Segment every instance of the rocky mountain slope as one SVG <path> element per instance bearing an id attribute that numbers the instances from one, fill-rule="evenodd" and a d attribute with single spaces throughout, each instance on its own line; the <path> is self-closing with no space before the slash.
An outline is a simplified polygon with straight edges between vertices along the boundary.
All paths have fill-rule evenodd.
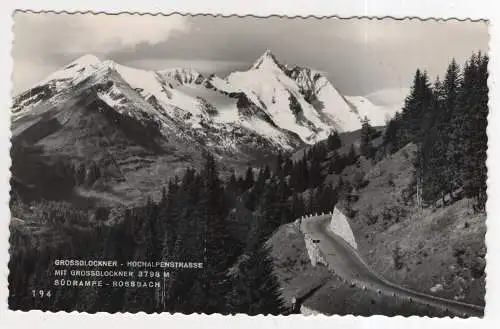
<path id="1" fill-rule="evenodd" d="M 212 75 L 206 77 L 190 68 L 178 68 L 156 71 L 149 71 L 127 67 L 109 60 L 103 61 L 92 55 L 85 55 L 50 75 L 35 86 L 14 98 L 13 121 L 16 129 L 18 120 L 27 116 L 39 115 L 77 95 L 83 89 L 92 88 L 105 103 L 117 111 L 139 120 L 152 119 L 159 124 L 162 131 L 175 131 L 189 138 L 199 135 L 209 137 L 211 131 L 217 131 L 219 137 L 205 142 L 219 148 L 235 148 L 240 136 L 231 136 L 239 132 L 257 134 L 274 146 L 284 149 L 293 149 L 302 143 L 311 144 L 326 138 L 331 131 L 352 131 L 360 128 L 360 116 L 320 72 L 304 67 L 289 67 L 280 63 L 270 51 L 266 51 L 249 70 L 231 73 L 225 79 Z M 185 126 L 190 132 L 183 131 L 177 126 Z M 379 113 L 365 113 L 376 118 Z"/>
<path id="2" fill-rule="evenodd" d="M 248 70 L 229 74 L 225 79 L 215 75 L 205 76 L 190 68 L 177 68 L 155 71 L 136 69 L 107 60 L 103 61 L 92 55 L 82 56 L 14 98 L 12 112 L 13 153 L 16 157 L 13 168 L 14 178 L 25 185 L 38 185 L 39 180 L 28 174 L 42 167 L 48 169 L 55 160 L 74 165 L 93 162 L 106 174 L 99 181 L 110 199 L 133 199 L 152 187 L 161 185 L 187 167 L 199 164 L 203 153 L 208 151 L 216 155 L 225 168 L 236 167 L 240 164 L 259 163 L 278 151 L 293 151 L 326 138 L 333 131 L 351 131 L 361 126 L 359 111 L 354 110 L 320 72 L 298 66 L 290 67 L 279 62 L 270 51 L 266 51 Z M 27 154 L 37 154 L 36 161 L 24 161 Z"/>

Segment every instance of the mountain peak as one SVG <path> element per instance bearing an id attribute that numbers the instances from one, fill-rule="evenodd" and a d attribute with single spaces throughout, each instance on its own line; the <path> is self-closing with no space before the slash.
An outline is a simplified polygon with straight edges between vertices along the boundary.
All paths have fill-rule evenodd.
<path id="1" fill-rule="evenodd" d="M 200 73 L 194 69 L 190 67 L 178 67 L 176 68 L 171 68 L 158 71 L 157 72 L 158 75 L 168 80 L 175 81 L 181 84 L 190 83 L 201 83 L 204 78 L 204 76 Z"/>
<path id="2" fill-rule="evenodd" d="M 266 50 L 263 54 L 262 56 L 266 56 L 273 57 L 274 59 L 274 54 L 272 53 L 270 49 L 266 49 Z"/>
<path id="3" fill-rule="evenodd" d="M 78 58 L 69 64 L 68 66 L 72 65 L 77 64 L 84 66 L 91 65 L 96 65 L 101 63 L 100 59 L 96 56 L 92 54 L 87 54 Z"/>
<path id="4" fill-rule="evenodd" d="M 58 82 L 70 80 L 74 82 L 80 81 L 88 76 L 98 68 L 99 68 L 102 63 L 100 59 L 96 56 L 91 54 L 86 54 L 74 60 L 70 63 L 58 70 L 54 72 L 34 86 L 39 86 L 47 83 L 53 81 L 58 81 Z"/>
<path id="5" fill-rule="evenodd" d="M 282 70 L 284 69 L 284 65 L 279 62 L 274 54 L 272 53 L 270 49 L 267 49 L 259 58 L 254 64 L 251 69 L 258 69 L 262 68 L 273 69 Z"/>

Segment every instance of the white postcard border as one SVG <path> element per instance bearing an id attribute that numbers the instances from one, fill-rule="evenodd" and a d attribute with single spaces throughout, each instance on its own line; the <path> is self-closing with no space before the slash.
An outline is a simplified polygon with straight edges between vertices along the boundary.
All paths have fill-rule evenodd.
<path id="1" fill-rule="evenodd" d="M 299 328 L 306 325 L 318 328 L 402 328 L 450 328 L 493 327 L 500 318 L 500 239 L 500 171 L 500 124 L 500 114 L 496 104 L 500 104 L 500 93 L 495 82 L 500 74 L 500 38 L 499 3 L 495 0 L 434 1 L 430 0 L 409 1 L 399 0 L 347 1 L 337 0 L 279 1 L 261 0 L 247 1 L 213 0 L 208 1 L 170 0 L 164 3 L 157 0 L 126 1 L 114 0 L 103 1 L 95 0 L 78 1 L 50 0 L 20 0 L 10 3 L 2 3 L 0 30 L 3 44 L 1 53 L 3 68 L 0 78 L 2 87 L 0 93 L 3 109 L 0 113 L 0 149 L 4 152 L 0 159 L 0 180 L 3 187 L 0 191 L 0 264 L 0 328 L 28 327 L 69 328 L 112 326 L 116 328 L 134 328 L 154 325 L 174 328 L 223 327 L 253 328 L 260 326 L 279 328 Z M 414 317 L 406 318 L 400 316 L 392 318 L 381 316 L 374 316 L 367 318 L 351 316 L 317 316 L 305 317 L 300 315 L 271 317 L 242 315 L 226 317 L 218 315 L 202 316 L 175 314 L 148 315 L 144 313 L 132 314 L 112 314 L 102 313 L 94 314 L 58 312 L 54 313 L 37 311 L 23 312 L 7 311 L 7 288 L 8 234 L 8 222 L 10 215 L 8 204 L 9 195 L 10 159 L 8 152 L 10 145 L 10 78 L 12 67 L 10 52 L 12 37 L 11 28 L 12 22 L 11 13 L 15 9 L 82 11 L 123 12 L 163 12 L 229 14 L 264 16 L 272 14 L 292 16 L 328 16 L 351 17 L 355 16 L 443 18 L 474 19 L 488 19 L 490 23 L 490 109 L 488 130 L 489 144 L 487 165 L 489 170 L 488 175 L 487 230 L 487 285 L 485 319 L 435 319 Z"/>

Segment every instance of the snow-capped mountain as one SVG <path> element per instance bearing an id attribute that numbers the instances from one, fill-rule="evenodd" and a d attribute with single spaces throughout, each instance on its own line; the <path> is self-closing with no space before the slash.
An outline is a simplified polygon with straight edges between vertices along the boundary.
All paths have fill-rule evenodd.
<path id="1" fill-rule="evenodd" d="M 242 91 L 254 104 L 258 104 L 278 126 L 296 133 L 304 142 L 310 144 L 326 138 L 332 130 L 347 131 L 359 129 L 361 123 L 348 105 L 327 79 L 319 72 L 307 68 L 297 67 L 289 68 L 285 65 L 278 62 L 276 58 L 270 51 L 266 51 L 255 63 L 250 70 L 231 73 L 226 79 L 230 86 L 237 90 Z"/>
<path id="2" fill-rule="evenodd" d="M 40 178 L 30 174 L 37 171 L 33 167 L 49 165 L 55 161 L 69 162 L 73 166 L 96 162 L 105 173 L 99 193 L 105 193 L 105 199 L 135 202 L 157 187 L 166 185 L 169 178 L 182 172 L 188 166 L 201 166 L 204 152 L 209 151 L 221 160 L 222 171 L 227 173 L 234 168 L 242 170 L 249 162 L 259 164 L 278 151 L 292 151 L 326 138 L 332 130 L 343 131 L 358 130 L 361 126 L 359 110 L 348 103 L 319 71 L 301 67 L 290 67 L 279 62 L 270 51 L 266 51 L 248 70 L 231 73 L 225 78 L 214 75 L 205 76 L 190 68 L 176 68 L 156 71 L 136 69 L 90 55 L 83 56 L 50 75 L 13 99 L 12 120 L 13 149 L 17 153 L 13 176 L 31 186 L 38 186 Z"/>
<path id="3" fill-rule="evenodd" d="M 383 106 L 397 108 L 401 109 L 404 104 L 405 98 L 410 94 L 410 88 L 400 87 L 402 88 L 392 88 L 382 89 L 368 94 L 364 96 L 369 99 L 373 104 Z"/>
<path id="4" fill-rule="evenodd" d="M 142 70 L 124 66 L 109 60 L 103 61 L 92 55 L 85 55 L 52 74 L 32 88 L 14 99 L 14 121 L 27 115 L 31 116 L 42 113 L 65 101 L 81 90 L 92 88 L 101 100 L 120 113 L 142 120 L 146 118 L 155 121 L 165 134 L 178 134 L 187 138 L 203 139 L 206 144 L 222 149 L 234 149 L 243 135 L 256 135 L 260 141 L 280 149 L 289 150 L 304 144 L 311 144 L 327 137 L 332 130 L 345 131 L 360 129 L 360 119 L 338 92 L 322 74 L 309 68 L 289 67 L 280 63 L 270 51 L 266 51 L 247 71 L 234 72 L 223 78 L 212 75 L 206 77 L 190 68 L 178 68 L 155 71 Z"/>
<path id="5" fill-rule="evenodd" d="M 376 126 L 382 126 L 386 124 L 386 122 L 394 116 L 396 112 L 401 110 L 401 107 L 394 105 L 377 105 L 371 102 L 367 97 L 363 96 L 345 96 L 346 101 L 351 105 L 353 110 L 358 116 L 359 120 L 363 120 L 365 117 L 369 119 L 371 125 Z"/>

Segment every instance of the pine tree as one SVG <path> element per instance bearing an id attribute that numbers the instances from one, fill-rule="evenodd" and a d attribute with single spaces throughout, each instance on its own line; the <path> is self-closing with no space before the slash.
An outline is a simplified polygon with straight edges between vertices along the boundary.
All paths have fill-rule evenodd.
<path id="1" fill-rule="evenodd" d="M 323 179 L 322 172 L 321 160 L 317 157 L 313 157 L 311 160 L 311 165 L 309 173 L 309 182 L 308 186 L 311 187 L 316 187 L 320 185 Z"/>
<path id="2" fill-rule="evenodd" d="M 487 137 L 486 133 L 488 110 L 488 87 L 487 85 L 488 73 L 487 67 L 488 63 L 488 57 L 478 53 L 477 55 L 473 55 L 464 70 L 463 95 L 460 104 L 466 108 L 462 111 L 466 119 L 466 127 L 464 130 L 464 144 L 465 162 L 463 168 L 464 186 L 467 196 L 476 198 L 476 203 L 475 208 L 479 211 L 484 211 L 487 197 L 486 186 L 487 172 L 486 163 Z"/>
<path id="3" fill-rule="evenodd" d="M 322 188 L 320 199 L 320 210 L 323 212 L 327 212 L 332 210 L 335 206 L 336 205 L 338 196 L 337 195 L 337 191 L 333 188 L 331 184 L 328 184 Z"/>
<path id="4" fill-rule="evenodd" d="M 417 173 L 417 193 L 421 187 L 422 199 L 428 201 L 435 201 L 440 198 L 444 204 L 446 194 L 450 195 L 452 200 L 458 196 L 453 193 L 463 185 L 466 197 L 476 197 L 478 210 L 482 211 L 486 197 L 486 168 L 485 163 L 487 142 L 486 129 L 488 108 L 487 103 L 488 96 L 487 79 L 487 57 L 475 54 L 464 65 L 463 74 L 460 73 L 460 69 L 453 59 L 449 64 L 444 81 L 442 83 L 437 79 L 433 88 L 433 97 L 431 98 L 430 109 L 424 117 L 421 126 L 420 140 L 416 165 Z"/>
<path id="5" fill-rule="evenodd" d="M 338 152 L 334 150 L 330 159 L 329 166 L 329 173 L 332 174 L 340 174 L 343 169 L 343 163 L 342 158 Z"/>
<path id="6" fill-rule="evenodd" d="M 476 128 L 478 132 L 475 136 L 476 153 L 474 159 L 477 164 L 477 203 L 476 207 L 478 211 L 485 211 L 485 206 L 487 198 L 487 168 L 486 164 L 488 139 L 487 134 L 487 119 L 489 111 L 488 106 L 489 97 L 488 94 L 488 66 L 489 60 L 488 56 L 479 54 L 478 55 L 478 91 L 479 107 L 475 117 Z"/>
<path id="7" fill-rule="evenodd" d="M 270 177 L 271 176 L 270 169 L 268 165 L 266 165 L 265 168 L 261 168 L 259 171 L 259 172 L 256 183 L 256 187 L 259 191 L 260 194 L 260 192 L 266 183 L 266 182 Z"/>
<path id="8" fill-rule="evenodd" d="M 342 145 L 342 143 L 339 135 L 337 131 L 335 131 L 329 135 L 327 139 L 327 145 L 329 150 L 335 150 L 339 149 Z"/>
<path id="9" fill-rule="evenodd" d="M 348 153 L 345 158 L 344 165 L 347 166 L 351 165 L 355 163 L 356 163 L 358 157 L 355 149 L 353 144 L 352 143 Z"/>
<path id="10" fill-rule="evenodd" d="M 305 190 L 309 187 L 310 173 L 307 160 L 306 160 L 305 156 L 304 156 L 300 163 L 297 165 L 298 169 L 298 173 L 297 177 L 298 181 L 297 188 L 296 186 L 297 191 L 301 192 Z"/>
<path id="11" fill-rule="evenodd" d="M 372 158 L 374 154 L 374 149 L 372 145 L 371 146 L 371 141 L 377 136 L 377 132 L 370 124 L 369 119 L 365 116 L 362 122 L 361 135 L 360 151 L 362 155 L 368 158 Z"/>
<path id="12" fill-rule="evenodd" d="M 394 117 L 388 122 L 386 130 L 384 137 L 383 143 L 386 148 L 386 152 L 390 154 L 395 152 L 405 145 L 405 140 L 404 133 L 402 116 L 401 112 L 396 112 Z"/>
<path id="13" fill-rule="evenodd" d="M 165 186 L 163 186 L 161 192 L 161 199 L 160 204 L 166 204 L 167 200 L 167 191 Z"/>
<path id="14" fill-rule="evenodd" d="M 458 177 L 460 159 L 456 158 L 460 156 L 460 147 L 458 142 L 460 129 L 459 119 L 452 120 L 457 116 L 456 113 L 458 90 L 460 83 L 459 67 L 453 59 L 449 65 L 446 74 L 445 79 L 442 84 L 437 78 L 434 86 L 434 90 L 430 105 L 430 114 L 424 117 L 425 126 L 422 130 L 421 137 L 422 143 L 420 146 L 417 168 L 418 178 L 427 187 L 422 187 L 423 196 L 426 198 L 436 198 L 440 197 L 444 203 L 446 193 L 452 194 L 453 190 L 457 188 L 460 183 Z"/>
<path id="15" fill-rule="evenodd" d="M 83 185 L 85 181 L 85 175 L 86 171 L 84 163 L 79 163 L 76 168 L 75 173 L 75 179 L 76 185 Z"/>
<path id="16" fill-rule="evenodd" d="M 228 182 L 227 185 L 227 189 L 233 193 L 239 194 L 238 182 L 237 181 L 236 176 L 234 172 L 232 172 Z"/>
<path id="17" fill-rule="evenodd" d="M 265 181 L 271 177 L 271 171 L 269 166 L 267 165 L 266 164 L 263 174 L 263 180 Z"/>
<path id="18" fill-rule="evenodd" d="M 292 174 L 293 168 L 293 163 L 290 157 L 286 157 L 286 159 L 284 161 L 283 170 L 285 177 Z"/>
<path id="19" fill-rule="evenodd" d="M 227 296 L 227 302 L 230 313 L 264 314 L 278 314 L 282 311 L 281 308 L 282 302 L 280 296 L 278 283 L 273 273 L 273 268 L 269 249 L 266 248 L 266 242 L 270 234 L 267 219 L 263 216 L 257 215 L 250 219 L 251 225 L 247 239 L 246 246 L 243 253 L 229 270 L 229 274 L 231 282 L 231 291 Z"/>
<path id="20" fill-rule="evenodd" d="M 215 161 L 212 155 L 209 154 L 205 156 L 206 160 L 202 174 L 202 181 L 203 185 L 201 193 L 201 211 L 200 216 L 203 217 L 204 229 L 204 245 L 206 246 L 204 271 L 203 276 L 204 285 L 203 289 L 206 293 L 205 310 L 208 313 L 219 312 L 224 306 L 224 296 L 227 292 L 227 285 L 226 271 L 230 264 L 234 259 L 234 245 L 236 243 L 229 233 L 226 219 L 227 213 L 227 207 L 225 204 L 224 191 L 218 173 Z"/>
<path id="21" fill-rule="evenodd" d="M 291 213 L 291 208 L 289 204 L 288 198 L 291 194 L 291 190 L 288 185 L 284 173 L 281 173 L 279 179 L 277 192 L 278 196 L 278 202 L 277 207 L 279 210 L 280 217 L 279 221 L 279 225 L 292 221 L 294 219 Z"/>
<path id="22" fill-rule="evenodd" d="M 247 169 L 245 176 L 244 182 L 245 186 L 245 190 L 249 189 L 249 188 L 253 187 L 254 183 L 253 169 L 250 165 Z"/>
<path id="23" fill-rule="evenodd" d="M 423 118 L 426 116 L 432 97 L 432 92 L 429 83 L 427 73 L 417 69 L 414 77 L 413 84 L 411 88 L 410 95 L 405 99 L 405 103 L 402 112 L 402 123 L 401 127 L 403 133 L 401 134 L 402 144 L 404 145 L 409 142 L 419 142 L 422 137 L 421 127 Z"/>
<path id="24" fill-rule="evenodd" d="M 444 144 L 439 132 L 437 122 L 442 117 L 441 113 L 445 96 L 443 86 L 438 76 L 433 87 L 433 95 L 431 100 L 430 109 L 424 118 L 422 126 L 423 134 L 422 140 L 418 146 L 417 161 L 415 165 L 416 169 L 417 196 L 421 208 L 423 201 L 434 201 L 438 198 L 443 185 L 444 176 L 442 170 L 444 164 L 442 155 L 446 153 L 446 145 Z"/>
<path id="25" fill-rule="evenodd" d="M 297 193 L 294 193 L 292 199 L 292 211 L 291 211 L 293 218 L 297 218 L 302 216 L 306 214 L 306 206 L 303 198 L 301 194 Z"/>
<path id="26" fill-rule="evenodd" d="M 101 174 L 100 175 L 100 170 L 95 161 L 92 161 L 89 166 L 85 173 L 84 185 L 85 184 L 88 188 L 92 185 L 100 178 Z"/>
<path id="27" fill-rule="evenodd" d="M 273 266 L 272 261 L 269 255 L 270 250 L 261 245 L 257 245 L 242 257 L 242 261 L 237 266 L 231 279 L 231 284 L 232 288 L 227 297 L 229 306 L 231 313 L 245 313 L 249 315 L 269 314 L 276 315 L 283 313 L 283 302 L 281 298 L 279 289 L 280 287 L 279 283 L 273 272 Z"/>
<path id="28" fill-rule="evenodd" d="M 282 169 L 284 159 L 283 158 L 283 153 L 280 151 L 279 150 L 277 157 L 276 155 L 275 164 L 275 175 L 279 175 L 279 173 Z"/>
<path id="29" fill-rule="evenodd" d="M 278 189 L 275 184 L 267 184 L 263 192 L 261 201 L 259 207 L 258 212 L 262 217 L 266 224 L 262 229 L 262 235 L 268 236 L 273 233 L 275 229 L 281 225 L 282 216 L 281 212 L 280 203 L 280 199 Z"/>
<path id="30" fill-rule="evenodd" d="M 461 175 L 459 174 L 461 165 L 462 150 L 461 131 L 464 127 L 463 117 L 459 115 L 458 107 L 459 95 L 459 88 L 461 84 L 460 69 L 454 58 L 449 65 L 446 74 L 443 84 L 444 94 L 442 117 L 440 121 L 441 124 L 439 128 L 443 142 L 447 145 L 445 153 L 446 161 L 446 166 L 442 168 L 444 176 L 445 186 L 443 186 L 445 193 L 449 193 L 452 195 L 454 190 L 461 184 Z"/>

